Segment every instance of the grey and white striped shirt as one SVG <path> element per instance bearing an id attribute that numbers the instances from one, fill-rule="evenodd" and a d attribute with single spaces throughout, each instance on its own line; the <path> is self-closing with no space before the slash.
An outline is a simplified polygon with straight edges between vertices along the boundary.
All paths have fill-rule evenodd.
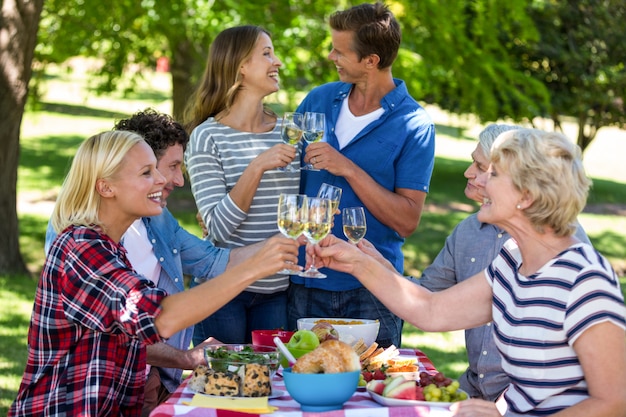
<path id="1" fill-rule="evenodd" d="M 252 160 L 271 147 L 282 142 L 280 135 L 280 118 L 272 131 L 263 133 L 242 132 L 224 125 L 210 117 L 192 131 L 185 155 L 185 161 L 195 201 L 209 232 L 209 238 L 219 247 L 235 248 L 258 242 L 279 233 L 276 221 L 278 198 L 281 193 L 299 193 L 300 172 L 281 171 L 276 169 L 264 173 L 248 212 L 241 210 L 230 198 L 229 193 Z M 289 276 L 277 275 L 261 279 L 246 290 L 259 293 L 272 293 L 286 289 L 289 282 Z M 291 164 L 298 165 L 300 159 L 298 154 Z"/>

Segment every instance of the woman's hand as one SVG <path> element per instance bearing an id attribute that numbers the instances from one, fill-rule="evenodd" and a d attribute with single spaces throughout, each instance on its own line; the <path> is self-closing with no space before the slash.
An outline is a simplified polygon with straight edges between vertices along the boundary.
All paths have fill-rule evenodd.
<path id="1" fill-rule="evenodd" d="M 275 235 L 263 242 L 261 247 L 249 258 L 254 268 L 258 271 L 265 271 L 263 277 L 272 275 L 285 268 L 293 270 L 295 274 L 303 269 L 297 265 L 298 261 L 298 249 L 300 245 L 297 240 L 292 239 L 279 235 Z"/>
<path id="2" fill-rule="evenodd" d="M 394 272 L 398 272 L 397 271 L 394 266 L 376 249 L 372 243 L 365 239 L 362 239 L 357 245 L 362 252 L 370 256 L 376 260 L 388 269 Z"/>
<path id="3" fill-rule="evenodd" d="M 307 245 L 307 263 L 310 262 L 309 256 L 315 253 L 316 267 L 327 267 L 342 272 L 351 273 L 358 262 L 363 260 L 368 257 L 356 246 L 338 238 L 330 234 L 315 245 Z"/>
<path id="4" fill-rule="evenodd" d="M 296 147 L 285 144 L 277 144 L 268 149 L 260 154 L 252 161 L 250 165 L 256 164 L 263 172 L 281 167 L 283 168 L 293 161 L 296 155 Z"/>
<path id="5" fill-rule="evenodd" d="M 454 403 L 450 406 L 450 410 L 454 413 L 451 415 L 458 417 L 500 417 L 503 415 L 497 410 L 496 403 L 479 399 L 469 399 Z"/>

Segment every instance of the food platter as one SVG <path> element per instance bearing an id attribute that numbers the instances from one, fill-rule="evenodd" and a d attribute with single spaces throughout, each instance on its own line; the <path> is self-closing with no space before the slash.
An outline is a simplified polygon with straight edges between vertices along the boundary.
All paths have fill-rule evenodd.
<path id="1" fill-rule="evenodd" d="M 381 405 L 389 407 L 398 406 L 410 407 L 411 406 L 425 406 L 432 407 L 447 408 L 453 404 L 452 402 L 435 402 L 431 401 L 409 400 L 404 400 L 386 397 L 384 397 L 370 390 L 367 391 L 374 401 Z"/>
<path id="2" fill-rule="evenodd" d="M 241 397 L 239 396 L 235 397 L 221 396 L 210 394 L 197 390 L 196 390 L 189 386 L 187 386 L 186 389 L 197 394 L 200 394 L 207 397 L 220 398 L 229 398 L 235 400 L 247 400 L 261 398 L 266 398 L 271 399 L 278 398 L 289 394 L 286 391 L 277 389 L 273 387 L 271 393 L 268 397 Z"/>

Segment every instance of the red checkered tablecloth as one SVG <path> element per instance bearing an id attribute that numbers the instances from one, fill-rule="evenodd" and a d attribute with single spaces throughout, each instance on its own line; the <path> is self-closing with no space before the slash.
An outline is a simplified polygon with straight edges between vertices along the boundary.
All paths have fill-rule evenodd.
<path id="1" fill-rule="evenodd" d="M 276 377 L 273 383 L 274 389 L 284 391 L 286 395 L 268 400 L 269 404 L 279 408 L 270 415 L 276 417 L 385 417 L 448 417 L 452 414 L 447 409 L 439 407 L 418 406 L 412 407 L 385 407 L 373 401 L 367 392 L 358 390 L 349 401 L 345 403 L 343 409 L 320 413 L 302 412 L 298 403 L 289 396 L 285 389 L 282 378 Z M 198 417 L 254 417 L 255 415 L 236 411 L 196 407 L 192 407 L 185 404 L 190 402 L 195 393 L 187 388 L 187 380 L 185 380 L 166 402 L 157 407 L 150 415 L 150 417 L 168 417 L 175 416 Z M 432 373 L 438 372 L 430 359 L 421 351 L 417 349 L 399 349 L 402 355 L 414 355 L 418 358 L 420 370 Z"/>

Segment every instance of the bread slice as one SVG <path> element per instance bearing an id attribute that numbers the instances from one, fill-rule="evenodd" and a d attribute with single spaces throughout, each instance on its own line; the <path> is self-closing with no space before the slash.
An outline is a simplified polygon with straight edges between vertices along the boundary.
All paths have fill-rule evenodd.
<path id="1" fill-rule="evenodd" d="M 363 362 L 364 360 L 368 358 L 375 353 L 378 348 L 378 344 L 375 342 L 373 342 L 372 345 L 371 345 L 361 354 L 360 355 L 359 359 Z"/>

